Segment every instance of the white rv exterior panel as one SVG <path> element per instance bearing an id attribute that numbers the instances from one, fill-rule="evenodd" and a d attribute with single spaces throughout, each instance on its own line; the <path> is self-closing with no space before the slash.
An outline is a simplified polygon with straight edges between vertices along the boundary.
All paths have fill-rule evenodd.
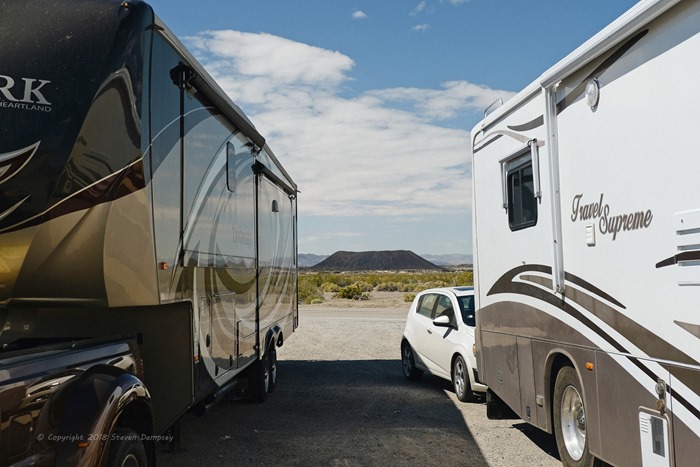
<path id="1" fill-rule="evenodd" d="M 640 420 L 663 419 L 667 446 L 662 465 L 694 465 L 700 453 L 700 320 L 697 309 L 700 298 L 700 162 L 696 137 L 700 123 L 700 1 L 649 1 L 640 3 L 474 127 L 473 134 L 475 289 L 477 293 L 479 370 L 485 383 L 527 421 L 551 432 L 553 382 L 561 365 L 574 367 L 581 382 L 586 411 L 588 448 L 594 455 L 614 465 L 654 465 L 648 432 L 640 431 Z M 514 230 L 503 207 L 506 188 L 503 164 L 525 151 L 526 141 L 540 142 L 538 179 L 542 198 L 536 198 L 537 219 L 535 224 Z M 585 88 L 596 79 L 600 97 L 593 108 L 587 103 Z M 535 367 L 506 371 L 511 362 L 531 361 Z M 526 418 L 525 408 L 537 406 L 537 417 Z M 512 341 L 520 344 L 509 349 L 490 347 Z M 547 95 L 553 96 L 553 107 L 547 108 Z M 667 390 L 658 392 L 659 379 Z"/>

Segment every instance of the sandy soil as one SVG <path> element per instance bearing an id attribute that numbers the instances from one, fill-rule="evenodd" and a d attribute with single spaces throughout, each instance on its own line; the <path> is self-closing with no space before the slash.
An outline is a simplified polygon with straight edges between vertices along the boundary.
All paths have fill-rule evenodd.
<path id="1" fill-rule="evenodd" d="M 369 301 L 336 303 L 333 299 L 323 304 L 300 307 L 300 327 L 279 351 L 279 380 L 275 391 L 263 405 L 232 399 L 224 400 L 202 417 L 186 415 L 181 423 L 182 443 L 179 451 L 158 453 L 158 464 L 172 466 L 217 465 L 326 466 L 483 466 L 559 466 L 552 438 L 519 420 L 493 421 L 486 419 L 484 402 L 464 403 L 458 401 L 449 382 L 427 375 L 417 382 L 406 381 L 402 373 L 399 347 L 409 303 L 403 302 L 403 293 L 378 293 Z"/>

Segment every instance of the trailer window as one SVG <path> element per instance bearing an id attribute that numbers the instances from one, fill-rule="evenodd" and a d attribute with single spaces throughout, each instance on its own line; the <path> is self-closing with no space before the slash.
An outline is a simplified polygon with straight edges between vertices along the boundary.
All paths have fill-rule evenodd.
<path id="1" fill-rule="evenodd" d="M 509 226 L 512 231 L 518 230 L 533 226 L 537 223 L 537 204 L 535 196 L 532 161 L 530 157 L 518 160 L 511 164 L 506 175 L 507 197 L 507 207 Z"/>

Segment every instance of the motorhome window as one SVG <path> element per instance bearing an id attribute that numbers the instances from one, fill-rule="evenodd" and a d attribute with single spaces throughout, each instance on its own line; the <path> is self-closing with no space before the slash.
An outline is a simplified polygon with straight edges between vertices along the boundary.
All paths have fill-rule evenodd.
<path id="1" fill-rule="evenodd" d="M 520 158 L 508 164 L 506 176 L 507 196 L 507 207 L 509 226 L 512 231 L 519 230 L 536 225 L 537 221 L 537 204 L 535 196 L 532 160 L 528 153 L 528 156 Z"/>
<path id="2" fill-rule="evenodd" d="M 432 318 L 433 314 L 433 309 L 438 295 L 432 294 L 429 294 L 422 296 L 419 302 L 416 312 L 429 318 Z"/>

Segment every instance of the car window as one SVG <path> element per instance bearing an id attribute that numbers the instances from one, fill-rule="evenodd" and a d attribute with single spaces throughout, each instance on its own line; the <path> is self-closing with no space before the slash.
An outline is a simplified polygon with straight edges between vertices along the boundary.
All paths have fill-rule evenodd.
<path id="1" fill-rule="evenodd" d="M 466 296 L 457 297 L 459 303 L 463 321 L 466 325 L 474 327 L 476 324 L 475 319 L 475 315 L 474 296 L 470 295 Z"/>
<path id="2" fill-rule="evenodd" d="M 437 294 L 427 294 L 420 297 L 416 312 L 429 318 L 432 318 L 432 314 L 435 302 L 437 298 Z"/>
<path id="3" fill-rule="evenodd" d="M 445 315 L 449 317 L 452 321 L 454 318 L 454 310 L 451 299 L 447 296 L 443 295 L 439 295 L 434 317 L 437 317 Z"/>

